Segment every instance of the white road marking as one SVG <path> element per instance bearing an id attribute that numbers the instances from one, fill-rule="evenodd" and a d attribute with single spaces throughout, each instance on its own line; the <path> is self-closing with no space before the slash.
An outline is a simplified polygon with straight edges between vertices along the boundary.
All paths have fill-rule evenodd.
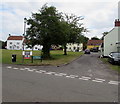
<path id="1" fill-rule="evenodd" d="M 64 76 L 61 74 L 53 74 L 56 76 Z"/>
<path id="2" fill-rule="evenodd" d="M 78 79 L 85 80 L 90 80 L 92 78 L 83 76 L 80 78 Z"/>
<path id="3" fill-rule="evenodd" d="M 41 70 L 39 70 L 40 72 L 45 73 L 47 71 Z"/>
<path id="4" fill-rule="evenodd" d="M 24 68 L 20 68 L 20 70 L 26 70 Z"/>
<path id="5" fill-rule="evenodd" d="M 98 82 L 102 83 L 104 81 L 98 80 L 91 80 L 94 82 Z"/>
<path id="6" fill-rule="evenodd" d="M 65 73 L 58 73 L 65 76 L 66 75 L 68 74 Z"/>
<path id="7" fill-rule="evenodd" d="M 79 76 L 77 75 L 70 75 L 65 77 L 69 78 L 75 78 Z"/>
<path id="8" fill-rule="evenodd" d="M 13 68 L 10 66 L 6 67 L 9 68 Z"/>
<path id="9" fill-rule="evenodd" d="M 105 79 L 95 78 L 95 80 L 101 81 L 105 81 Z"/>
<path id="10" fill-rule="evenodd" d="M 117 81 L 111 81 L 107 83 L 112 84 L 118 85 L 120 83 Z"/>
<path id="11" fill-rule="evenodd" d="M 47 72 L 43 74 L 49 74 L 50 75 L 56 73 L 54 72 Z"/>
<path id="12" fill-rule="evenodd" d="M 31 68 L 23 68 L 29 70 Z"/>
<path id="13" fill-rule="evenodd" d="M 37 73 L 43 73 L 40 71 L 34 71 Z"/>
<path id="14" fill-rule="evenodd" d="M 28 71 L 32 72 L 36 69 L 28 69 Z"/>
<path id="15" fill-rule="evenodd" d="M 17 68 L 12 68 L 15 69 L 19 69 Z"/>

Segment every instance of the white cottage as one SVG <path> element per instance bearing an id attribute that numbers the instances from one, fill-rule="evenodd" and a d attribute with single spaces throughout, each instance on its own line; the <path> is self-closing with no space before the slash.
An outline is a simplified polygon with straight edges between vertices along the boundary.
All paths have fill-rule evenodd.
<path id="1" fill-rule="evenodd" d="M 27 44 L 26 46 L 24 42 L 26 42 L 24 40 L 26 39 L 22 36 L 9 36 L 7 40 L 7 49 L 10 50 L 23 50 L 23 42 L 24 44 L 24 50 L 31 50 L 31 48 L 27 48 Z M 35 45 L 33 48 L 33 50 L 40 50 L 44 47 L 40 45 L 39 45 Z"/>
<path id="2" fill-rule="evenodd" d="M 71 43 L 67 43 L 67 51 L 70 51 L 77 52 L 75 51 L 79 52 L 83 50 L 83 44 L 81 43 L 73 43 L 75 44 Z"/>
<path id="3" fill-rule="evenodd" d="M 7 40 L 7 49 L 10 50 L 22 50 L 23 45 L 22 45 L 24 40 L 23 36 L 9 36 Z"/>
<path id="4" fill-rule="evenodd" d="M 103 54 L 104 56 L 108 56 L 110 52 L 118 52 L 119 51 L 120 53 L 120 22 L 118 18 L 116 21 L 115 19 L 115 27 L 105 36 L 104 37 L 104 49 Z"/>

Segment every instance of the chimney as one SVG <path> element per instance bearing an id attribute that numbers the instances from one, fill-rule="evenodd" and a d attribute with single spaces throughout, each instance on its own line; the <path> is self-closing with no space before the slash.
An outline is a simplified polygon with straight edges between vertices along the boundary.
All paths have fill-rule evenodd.
<path id="1" fill-rule="evenodd" d="M 115 27 L 120 27 L 120 20 L 118 19 L 116 19 L 115 22 Z"/>

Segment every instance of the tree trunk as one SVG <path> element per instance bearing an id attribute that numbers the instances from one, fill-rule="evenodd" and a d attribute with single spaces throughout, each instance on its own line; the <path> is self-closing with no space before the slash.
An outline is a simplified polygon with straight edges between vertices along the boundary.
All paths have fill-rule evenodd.
<path id="1" fill-rule="evenodd" d="M 44 46 L 43 44 L 43 48 L 42 52 L 43 50 L 43 56 L 42 54 L 43 59 L 49 59 L 50 57 L 50 45 L 45 44 Z"/>
<path id="2" fill-rule="evenodd" d="M 67 55 L 67 48 L 65 43 L 64 48 L 64 55 Z"/>

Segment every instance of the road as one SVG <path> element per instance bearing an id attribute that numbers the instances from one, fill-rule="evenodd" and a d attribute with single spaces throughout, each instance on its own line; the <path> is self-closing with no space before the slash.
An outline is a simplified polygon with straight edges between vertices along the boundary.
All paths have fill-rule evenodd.
<path id="1" fill-rule="evenodd" d="M 60 66 L 61 67 L 51 66 L 29 66 L 15 65 L 11 65 L 3 64 L 2 68 L 2 72 L 3 78 L 2 76 L 3 84 L 3 102 L 118 102 L 118 73 L 112 70 L 99 59 L 97 53 L 93 53 L 90 55 L 84 55 L 70 63 L 71 64 Z"/>

